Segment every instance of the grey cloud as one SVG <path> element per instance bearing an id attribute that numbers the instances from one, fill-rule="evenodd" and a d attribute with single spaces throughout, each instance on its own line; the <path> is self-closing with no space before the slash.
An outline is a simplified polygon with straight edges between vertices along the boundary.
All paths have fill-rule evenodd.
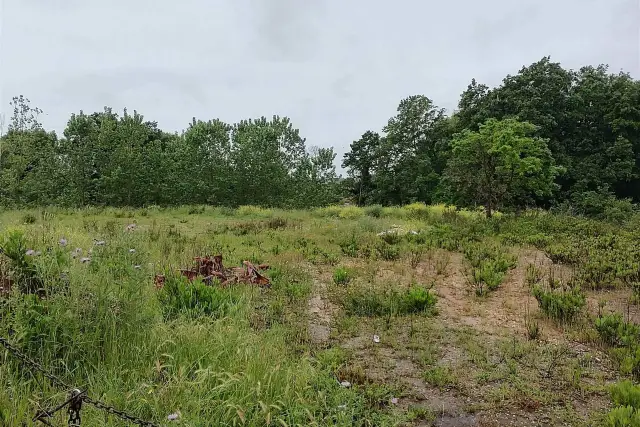
<path id="1" fill-rule="evenodd" d="M 452 110 L 472 77 L 487 85 L 498 85 L 504 76 L 547 55 L 571 69 L 588 64 L 609 63 L 612 71 L 623 69 L 640 78 L 640 8 L 637 0 L 454 0 L 447 2 L 364 0 L 215 0 L 110 0 L 4 0 L 0 44 L 0 109 L 7 112 L 11 96 L 23 93 L 45 112 L 44 125 L 61 131 L 71 112 L 100 110 L 103 106 L 136 109 L 168 130 L 182 130 L 192 117 L 231 120 L 272 114 L 289 115 L 311 145 L 334 146 L 340 155 L 367 129 L 380 130 L 395 111 L 400 98 L 424 93 L 438 105 Z"/>

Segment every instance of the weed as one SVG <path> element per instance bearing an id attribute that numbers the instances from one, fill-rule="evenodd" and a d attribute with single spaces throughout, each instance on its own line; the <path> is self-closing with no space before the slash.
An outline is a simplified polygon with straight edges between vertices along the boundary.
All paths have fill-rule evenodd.
<path id="1" fill-rule="evenodd" d="M 380 234 L 380 238 L 388 244 L 390 245 L 394 245 L 399 243 L 404 239 L 401 235 L 398 231 L 398 230 L 391 229 Z"/>
<path id="2" fill-rule="evenodd" d="M 393 289 L 389 289 L 383 292 L 379 291 L 358 289 L 354 288 L 349 290 L 343 298 L 342 303 L 347 314 L 351 315 L 368 316 L 393 316 L 404 315 L 414 313 L 432 313 L 438 298 L 430 290 L 430 288 L 415 285 L 402 292 Z"/>
<path id="3" fill-rule="evenodd" d="M 540 338 L 540 334 L 541 330 L 538 321 L 534 319 L 530 316 L 525 317 L 525 325 L 527 332 L 527 336 L 529 340 L 537 340 Z"/>
<path id="4" fill-rule="evenodd" d="M 408 205 L 403 208 L 406 213 L 407 217 L 412 219 L 427 220 L 430 214 L 429 209 L 424 203 L 415 203 Z"/>
<path id="5" fill-rule="evenodd" d="M 380 218 L 382 215 L 383 211 L 383 207 L 380 205 L 370 205 L 365 208 L 364 211 L 366 215 L 375 218 Z"/>
<path id="6" fill-rule="evenodd" d="M 335 284 L 342 285 L 347 285 L 351 280 L 350 274 L 348 270 L 347 269 L 343 267 L 338 267 L 340 268 L 335 269 L 333 275 L 333 280 Z"/>
<path id="7" fill-rule="evenodd" d="M 446 272 L 447 268 L 449 265 L 451 257 L 449 253 L 445 252 L 439 252 L 436 257 L 435 260 L 435 268 L 436 274 L 441 275 L 442 275 Z"/>
<path id="8" fill-rule="evenodd" d="M 610 346 L 621 346 L 630 347 L 638 342 L 640 335 L 640 327 L 636 324 L 624 321 L 621 314 L 617 313 L 601 316 L 596 319 L 594 324 L 595 328 L 603 342 Z"/>
<path id="9" fill-rule="evenodd" d="M 238 308 L 241 303 L 241 297 L 239 293 L 232 290 L 222 289 L 218 286 L 208 286 L 201 282 L 190 283 L 185 277 L 168 277 L 162 290 L 157 296 L 161 304 L 165 318 L 169 319 L 174 318 L 179 315 L 184 315 L 191 318 L 195 318 L 205 316 L 216 318 L 220 318 L 225 316 Z"/>
<path id="10" fill-rule="evenodd" d="M 531 288 L 541 280 L 543 276 L 539 268 L 534 264 L 528 264 L 525 271 L 525 284 Z"/>
<path id="11" fill-rule="evenodd" d="M 585 297 L 579 288 L 570 286 L 565 288 L 552 289 L 546 290 L 538 285 L 533 288 L 533 294 L 537 301 L 542 311 L 549 317 L 562 322 L 571 322 L 582 309 L 586 303 Z"/>
<path id="12" fill-rule="evenodd" d="M 375 246 L 377 254 L 381 259 L 388 261 L 394 261 L 400 258 L 400 251 L 398 247 L 394 245 L 389 244 L 384 241 L 379 241 Z"/>
<path id="13" fill-rule="evenodd" d="M 418 245 L 416 246 L 411 246 L 409 254 L 410 254 L 409 261 L 411 267 L 415 269 L 420 263 L 422 260 L 425 250 L 423 246 Z"/>
<path id="14" fill-rule="evenodd" d="M 436 387 L 441 388 L 455 386 L 458 382 L 457 378 L 451 367 L 447 365 L 439 365 L 434 367 L 427 370 L 424 374 L 424 378 L 426 382 Z"/>
<path id="15" fill-rule="evenodd" d="M 26 213 L 28 214 L 24 214 L 22 218 L 22 223 L 25 224 L 34 224 L 37 220 L 36 216 L 30 213 Z"/>
<path id="16" fill-rule="evenodd" d="M 356 258 L 359 254 L 360 245 L 356 236 L 353 232 L 349 237 L 339 243 L 340 248 L 345 255 Z"/>

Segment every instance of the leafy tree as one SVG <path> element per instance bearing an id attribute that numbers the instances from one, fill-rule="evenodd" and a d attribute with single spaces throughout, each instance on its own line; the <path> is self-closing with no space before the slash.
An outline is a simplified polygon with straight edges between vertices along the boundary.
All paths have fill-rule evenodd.
<path id="1" fill-rule="evenodd" d="M 37 130 L 42 129 L 42 124 L 38 121 L 38 117 L 43 111 L 37 107 L 31 107 L 30 100 L 22 95 L 12 97 L 10 104 L 13 109 L 13 115 L 12 115 L 8 130 L 16 132 L 23 132 L 31 130 Z"/>
<path id="2" fill-rule="evenodd" d="M 458 202 L 467 205 L 479 204 L 484 205 L 487 217 L 491 217 L 494 210 L 503 206 L 521 206 L 532 199 L 551 195 L 554 188 L 554 179 L 561 170 L 554 165 L 553 158 L 545 140 L 532 135 L 537 128 L 532 124 L 511 119 L 500 120 L 490 119 L 480 126 L 478 132 L 466 130 L 456 136 L 452 141 L 452 150 L 447 171 L 447 177 L 456 195 Z"/>
<path id="3" fill-rule="evenodd" d="M 430 99 L 422 95 L 415 95 L 402 100 L 397 109 L 397 114 L 389 120 L 383 131 L 386 133 L 376 153 L 376 173 L 374 181 L 380 202 L 391 204 L 404 204 L 415 201 L 430 202 L 439 180 L 438 159 L 442 138 L 438 131 L 446 117 L 443 110 L 436 107 Z"/>
<path id="4" fill-rule="evenodd" d="M 350 151 L 345 154 L 342 166 L 347 169 L 349 174 L 353 179 L 353 185 L 349 190 L 357 199 L 359 205 L 365 204 L 373 200 L 374 187 L 372 177 L 373 169 L 381 142 L 381 138 L 379 133 L 368 131 L 363 134 L 359 140 L 352 142 Z"/>

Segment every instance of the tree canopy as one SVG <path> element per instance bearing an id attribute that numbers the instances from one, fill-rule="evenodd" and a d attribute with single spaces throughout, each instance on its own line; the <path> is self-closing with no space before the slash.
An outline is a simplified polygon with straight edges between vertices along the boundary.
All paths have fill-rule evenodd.
<path id="1" fill-rule="evenodd" d="M 491 210 L 569 204 L 589 214 L 607 204 L 594 201 L 622 199 L 640 203 L 640 82 L 625 73 L 609 73 L 607 66 L 587 66 L 570 71 L 546 57 L 507 77 L 494 89 L 473 79 L 460 96 L 457 110 L 449 115 L 425 95 L 412 95 L 400 101 L 395 114 L 378 130 L 365 130 L 341 161 L 349 176 L 338 177 L 334 168 L 335 150 L 310 146 L 288 117 L 259 117 L 228 124 L 218 119 L 193 119 L 182 133 L 166 132 L 136 111 L 118 113 L 109 108 L 93 113 L 78 112 L 70 117 L 61 137 L 44 129 L 37 119 L 43 111 L 30 105 L 29 99 L 18 95 L 11 103 L 13 114 L 0 140 L 0 193 L 3 205 L 99 205 L 132 206 L 186 204 L 242 205 L 247 204 L 287 207 L 308 207 L 324 205 L 349 197 L 357 204 L 397 205 L 415 202 L 481 205 Z M 478 171 L 490 172 L 488 181 L 479 181 Z"/>

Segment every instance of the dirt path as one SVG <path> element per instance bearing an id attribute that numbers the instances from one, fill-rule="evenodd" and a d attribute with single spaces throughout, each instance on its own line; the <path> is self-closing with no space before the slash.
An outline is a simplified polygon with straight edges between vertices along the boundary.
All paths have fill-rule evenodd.
<path id="1" fill-rule="evenodd" d="M 318 344 L 327 344 L 329 340 L 331 329 L 331 320 L 337 308 L 327 298 L 328 288 L 326 282 L 317 278 L 315 274 L 313 281 L 312 295 L 308 302 L 308 312 L 309 316 L 308 323 L 308 327 L 309 335 L 313 343 Z"/>

